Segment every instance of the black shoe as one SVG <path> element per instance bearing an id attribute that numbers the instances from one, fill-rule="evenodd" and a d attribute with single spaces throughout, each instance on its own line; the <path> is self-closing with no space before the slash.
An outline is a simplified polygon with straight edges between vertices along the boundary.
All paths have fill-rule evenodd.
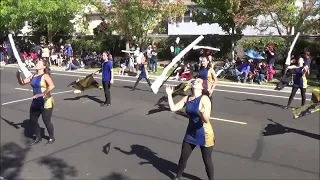
<path id="1" fill-rule="evenodd" d="M 55 138 L 51 138 L 53 139 L 49 139 L 47 143 L 46 142 L 46 146 L 48 144 L 53 144 L 55 142 Z"/>
<path id="2" fill-rule="evenodd" d="M 33 140 L 35 141 L 31 143 L 30 146 L 32 146 L 41 142 L 43 140 L 40 138 L 35 139 L 37 140 Z"/>
<path id="3" fill-rule="evenodd" d="M 132 91 L 136 90 L 132 88 L 133 89 L 129 89 Z"/>
<path id="4" fill-rule="evenodd" d="M 290 106 L 287 106 L 283 107 L 283 109 L 288 109 L 289 107 Z"/>

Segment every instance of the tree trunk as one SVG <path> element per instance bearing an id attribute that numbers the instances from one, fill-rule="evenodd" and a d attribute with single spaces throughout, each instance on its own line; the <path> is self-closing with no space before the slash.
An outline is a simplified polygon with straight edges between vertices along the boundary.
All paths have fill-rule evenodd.
<path id="1" fill-rule="evenodd" d="M 231 44 L 232 42 L 231 47 L 232 45 L 231 50 L 231 56 L 233 57 L 231 57 L 233 62 L 234 60 L 235 62 L 235 31 L 234 33 L 235 29 L 236 28 L 232 27 L 231 38 Z"/>
<path id="2" fill-rule="evenodd" d="M 126 50 L 130 50 L 130 43 L 128 38 L 126 38 Z"/>

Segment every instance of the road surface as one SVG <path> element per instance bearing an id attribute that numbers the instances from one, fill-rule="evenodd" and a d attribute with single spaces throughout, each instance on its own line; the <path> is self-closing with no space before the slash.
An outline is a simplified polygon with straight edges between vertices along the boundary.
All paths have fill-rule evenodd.
<path id="1" fill-rule="evenodd" d="M 11 171 L 13 179 L 18 176 L 24 179 L 112 179 L 170 179 L 175 175 L 180 154 L 182 141 L 188 121 L 183 112 L 172 113 L 167 110 L 167 104 L 163 103 L 159 106 L 155 105 L 160 98 L 165 95 L 164 87 L 157 95 L 153 94 L 146 83 L 139 84 L 136 91 L 129 91 L 136 79 L 132 77 L 117 77 L 111 90 L 112 102 L 111 107 L 100 107 L 99 102 L 104 99 L 103 92 L 97 89 L 93 89 L 85 92 L 78 98 L 66 87 L 69 83 L 86 74 L 85 72 L 73 72 L 53 71 L 52 75 L 56 86 L 54 92 L 55 104 L 52 121 L 54 125 L 56 141 L 54 144 L 45 146 L 46 140 L 29 149 L 25 144 L 26 136 L 30 136 L 30 128 L 28 124 L 28 119 L 32 93 L 29 85 L 19 86 L 15 78 L 16 68 L 1 66 L 1 130 L 2 162 L 2 176 L 8 177 Z M 283 92 L 279 92 L 266 87 L 220 83 L 215 90 L 211 119 L 216 138 L 216 143 L 214 147 L 213 158 L 216 179 L 319 179 L 319 112 L 299 119 L 292 119 L 291 111 L 280 108 L 287 103 L 290 89 Z M 201 155 L 200 149 L 196 148 L 189 160 L 185 172 L 185 179 L 207 179 Z M 300 105 L 300 96 L 297 92 L 296 99 L 292 102 L 293 107 Z M 41 127 L 45 128 L 41 118 L 39 120 Z M 170 80 L 167 84 L 179 84 Z M 7 163 L 13 160 L 18 163 Z M 96 79 L 100 82 L 99 74 Z"/>

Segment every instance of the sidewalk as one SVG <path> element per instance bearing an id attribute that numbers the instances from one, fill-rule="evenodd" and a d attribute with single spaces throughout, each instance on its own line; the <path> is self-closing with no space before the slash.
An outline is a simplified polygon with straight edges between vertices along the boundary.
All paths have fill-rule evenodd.
<path id="1" fill-rule="evenodd" d="M 274 89 L 275 87 L 275 85 L 262 85 L 246 83 L 241 83 L 224 81 L 219 79 L 219 84 L 224 85 L 222 84 L 227 85 L 230 87 L 234 86 L 236 89 L 236 87 L 240 87 L 245 88 L 245 87 L 252 88 L 259 88 L 270 89 Z M 97 71 L 97 69 L 83 69 L 83 68 L 76 70 L 69 71 L 65 71 L 65 67 L 51 67 L 51 70 L 55 71 L 64 72 L 78 73 L 87 74 L 92 73 Z M 16 67 L 17 69 L 18 65 L 16 64 L 11 64 L 7 65 L 1 64 L 1 67 L 12 67 L 10 68 Z M 160 76 L 150 75 L 149 74 L 150 79 L 155 79 Z M 173 80 L 171 78 L 167 81 L 174 82 L 179 82 L 181 81 Z M 291 87 L 287 87 L 282 90 L 290 91 L 291 89 Z M 117 74 L 115 74 L 116 77 L 124 77 Z M 123 76 L 126 77 L 130 77 L 135 78 L 134 76 Z M 311 92 L 313 90 L 307 89 L 309 90 L 306 90 Z M 31 69 L 33 69 L 32 67 Z M 167 76 L 166 77 L 167 79 Z"/>

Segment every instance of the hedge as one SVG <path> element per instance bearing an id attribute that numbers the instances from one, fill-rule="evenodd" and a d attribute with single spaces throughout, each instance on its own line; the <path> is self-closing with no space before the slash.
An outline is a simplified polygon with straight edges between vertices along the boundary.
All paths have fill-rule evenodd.
<path id="1" fill-rule="evenodd" d="M 120 36 L 110 36 L 105 39 L 101 40 L 92 38 L 86 39 L 80 39 L 76 38 L 72 39 L 72 44 L 76 53 L 80 52 L 80 50 L 85 49 L 89 51 L 95 51 L 100 54 L 103 51 L 110 51 L 113 55 L 118 56 L 123 56 L 121 50 L 125 49 L 125 40 L 118 37 Z M 238 41 L 236 47 L 236 56 L 241 58 L 244 54 L 244 50 L 252 49 L 260 51 L 263 51 L 269 44 L 273 44 L 279 56 L 278 57 L 279 63 L 284 61 L 287 51 L 287 46 L 286 42 L 283 38 L 275 37 L 244 37 Z M 213 56 L 217 60 L 221 60 L 230 59 L 231 55 L 231 40 L 229 36 L 206 35 L 204 39 L 198 45 L 204 45 L 209 46 L 216 47 L 220 48 L 221 52 L 215 52 Z M 320 37 L 313 38 L 305 38 L 301 37 L 297 42 L 294 49 L 293 54 L 296 55 L 300 54 L 306 47 L 311 53 L 311 55 L 315 56 L 320 53 Z M 158 53 L 159 59 L 169 60 L 173 58 L 170 52 L 170 46 L 173 45 L 175 40 L 177 36 L 171 36 L 163 38 L 156 37 L 151 39 L 156 43 L 158 49 Z M 194 40 L 198 36 L 180 36 L 180 46 L 185 47 Z M 185 56 L 187 60 L 192 61 L 198 61 L 199 51 L 194 51 L 192 50 Z"/>

